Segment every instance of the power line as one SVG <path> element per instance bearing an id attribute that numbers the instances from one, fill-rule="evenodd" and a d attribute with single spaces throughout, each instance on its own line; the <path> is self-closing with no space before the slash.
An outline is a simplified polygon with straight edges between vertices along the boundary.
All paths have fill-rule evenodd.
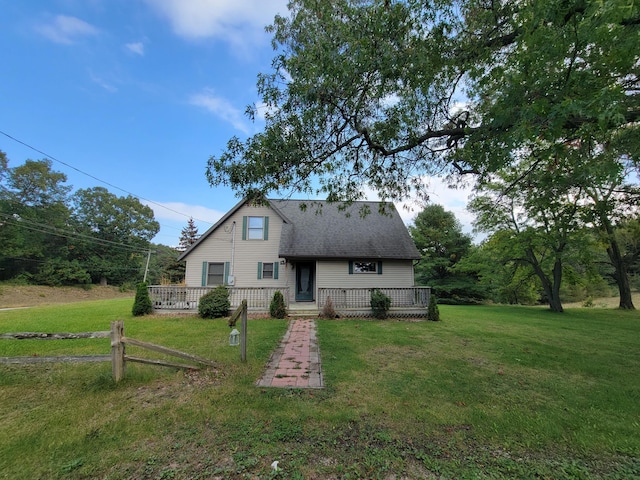
<path id="1" fill-rule="evenodd" d="M 1 130 L 0 131 L 1 134 L 14 141 L 42 155 L 51 160 L 66 166 L 101 183 L 121 191 L 138 199 L 143 200 L 152 204 L 188 218 L 192 218 L 197 221 L 211 225 L 214 223 L 195 218 L 191 215 L 186 214 L 170 208 L 164 205 L 135 194 L 92 175 L 54 157 L 41 150 L 34 147 L 27 143 L 16 138 Z"/>

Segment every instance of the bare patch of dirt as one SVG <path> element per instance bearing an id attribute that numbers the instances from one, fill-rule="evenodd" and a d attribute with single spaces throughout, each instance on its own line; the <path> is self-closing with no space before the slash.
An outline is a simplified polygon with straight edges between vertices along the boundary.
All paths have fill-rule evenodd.
<path id="1" fill-rule="evenodd" d="M 89 289 L 85 289 L 76 287 L 21 286 L 4 285 L 0 285 L 0 308 L 29 307 L 45 305 L 80 302 L 84 301 L 101 300 L 116 298 L 135 298 L 135 291 L 130 291 L 121 292 L 118 287 L 108 286 L 94 286 Z"/>

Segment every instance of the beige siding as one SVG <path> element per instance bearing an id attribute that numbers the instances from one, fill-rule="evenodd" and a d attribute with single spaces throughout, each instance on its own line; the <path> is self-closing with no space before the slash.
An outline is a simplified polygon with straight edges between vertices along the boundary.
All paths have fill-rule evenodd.
<path id="1" fill-rule="evenodd" d="M 278 257 L 279 246 L 283 222 L 279 215 L 268 207 L 253 207 L 245 205 L 228 218 L 194 248 L 186 257 L 186 284 L 190 287 L 200 287 L 202 283 L 202 267 L 204 262 L 229 263 L 235 280 L 234 287 L 290 287 L 290 302 L 295 300 L 295 273 L 294 264 Z M 404 288 L 414 286 L 413 260 L 382 260 L 382 274 L 349 273 L 349 260 L 317 260 L 315 287 L 320 288 Z M 268 240 L 242 240 L 243 217 L 256 216 L 269 217 Z M 258 279 L 258 262 L 278 263 L 278 279 Z"/>
<path id="2" fill-rule="evenodd" d="M 349 274 L 349 264 L 348 260 L 323 260 L 317 262 L 317 271 L 316 275 L 318 288 L 332 288 L 336 287 L 347 288 L 371 288 L 375 287 L 402 288 L 414 286 L 414 281 L 413 262 L 410 260 L 382 260 L 382 274 L 372 273 L 357 273 Z"/>
<path id="3" fill-rule="evenodd" d="M 279 263 L 278 252 L 282 226 L 282 219 L 272 210 L 268 207 L 251 207 L 245 205 L 238 210 L 196 247 L 186 258 L 186 286 L 202 286 L 202 268 L 203 262 L 231 262 L 236 287 L 262 287 L 285 286 L 287 276 L 285 270 L 285 265 L 279 265 L 279 279 L 258 279 L 258 262 Z M 243 216 L 269 216 L 268 235 L 268 240 L 242 240 Z"/>

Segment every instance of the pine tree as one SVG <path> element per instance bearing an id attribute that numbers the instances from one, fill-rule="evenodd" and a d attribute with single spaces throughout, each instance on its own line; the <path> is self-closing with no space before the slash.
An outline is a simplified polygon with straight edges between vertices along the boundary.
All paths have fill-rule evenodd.
<path id="1" fill-rule="evenodd" d="M 190 246 L 198 240 L 199 236 L 198 232 L 198 228 L 194 221 L 192 217 L 190 217 L 186 227 L 182 229 L 180 238 L 179 243 L 178 250 L 182 252 L 187 250 Z"/>

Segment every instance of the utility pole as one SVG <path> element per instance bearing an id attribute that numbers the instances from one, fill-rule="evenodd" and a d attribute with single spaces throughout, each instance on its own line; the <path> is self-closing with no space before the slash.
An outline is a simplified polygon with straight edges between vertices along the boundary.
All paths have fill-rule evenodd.
<path id="1" fill-rule="evenodd" d="M 151 252 L 151 251 L 149 248 L 148 255 L 145 270 L 143 281 L 143 283 L 146 282 L 149 267 Z"/>

